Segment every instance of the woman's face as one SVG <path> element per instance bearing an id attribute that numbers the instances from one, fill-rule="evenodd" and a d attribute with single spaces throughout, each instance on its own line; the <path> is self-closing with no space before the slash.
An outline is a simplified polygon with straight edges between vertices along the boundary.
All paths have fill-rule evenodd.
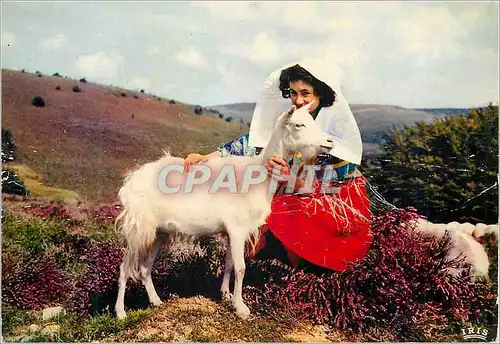
<path id="1" fill-rule="evenodd" d="M 309 84 L 301 80 L 299 80 L 294 82 L 290 82 L 290 97 L 292 104 L 299 108 L 307 104 L 314 103 L 309 110 L 310 113 L 314 112 L 320 104 L 320 100 L 319 96 L 314 93 L 313 87 Z"/>

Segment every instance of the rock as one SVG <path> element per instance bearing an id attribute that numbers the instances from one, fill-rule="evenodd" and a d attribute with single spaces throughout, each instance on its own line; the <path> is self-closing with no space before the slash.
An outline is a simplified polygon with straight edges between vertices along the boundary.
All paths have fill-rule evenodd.
<path id="1" fill-rule="evenodd" d="M 41 327 L 39 325 L 35 324 L 31 324 L 28 328 L 29 332 L 31 333 L 35 333 L 40 331 Z"/>
<path id="2" fill-rule="evenodd" d="M 49 320 L 56 317 L 63 315 L 67 314 L 66 313 L 63 307 L 59 306 L 57 307 L 53 307 L 44 309 L 42 315 L 42 319 L 45 320 Z"/>
<path id="3" fill-rule="evenodd" d="M 21 338 L 20 341 L 20 342 L 24 343 L 25 342 L 32 342 L 32 340 L 33 340 L 37 337 L 35 336 L 25 336 Z"/>
<path id="4" fill-rule="evenodd" d="M 44 335 L 50 336 L 53 335 L 58 334 L 60 330 L 60 325 L 55 324 L 51 324 L 46 326 L 42 329 L 41 334 Z"/>

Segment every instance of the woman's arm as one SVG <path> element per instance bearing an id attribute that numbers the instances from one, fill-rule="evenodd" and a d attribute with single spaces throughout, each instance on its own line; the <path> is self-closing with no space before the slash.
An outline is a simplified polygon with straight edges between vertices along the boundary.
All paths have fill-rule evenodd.
<path id="1" fill-rule="evenodd" d="M 216 151 L 205 155 L 196 153 L 191 153 L 185 158 L 184 165 L 185 172 L 189 172 L 191 166 L 203 162 L 205 162 L 215 157 L 223 157 L 231 155 L 248 155 L 250 150 L 248 146 L 248 134 L 234 140 L 228 142 L 218 147 Z"/>

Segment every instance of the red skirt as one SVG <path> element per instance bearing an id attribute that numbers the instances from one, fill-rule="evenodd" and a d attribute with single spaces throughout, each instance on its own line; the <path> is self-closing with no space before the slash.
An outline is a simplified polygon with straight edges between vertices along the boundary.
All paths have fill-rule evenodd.
<path id="1" fill-rule="evenodd" d="M 258 252 L 266 247 L 265 234 L 268 230 L 281 242 L 290 257 L 297 256 L 312 264 L 336 271 L 344 271 L 349 263 L 363 258 L 368 251 L 373 241 L 373 236 L 370 230 L 370 204 L 366 191 L 366 179 L 358 176 L 351 181 L 341 184 L 337 193 L 323 194 L 318 186 L 313 194 L 303 195 L 276 195 L 273 200 L 271 208 L 272 211 L 267 220 L 267 224 L 261 228 L 260 239 L 256 246 L 255 252 L 250 256 L 255 256 Z"/>

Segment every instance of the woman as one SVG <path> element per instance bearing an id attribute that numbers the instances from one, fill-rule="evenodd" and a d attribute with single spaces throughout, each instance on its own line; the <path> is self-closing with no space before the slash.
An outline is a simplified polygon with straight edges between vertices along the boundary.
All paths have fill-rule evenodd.
<path id="1" fill-rule="evenodd" d="M 263 93 L 255 108 L 249 134 L 220 146 L 217 151 L 208 155 L 192 154 L 187 156 L 185 166 L 188 171 L 190 165 L 205 161 L 214 156 L 241 155 L 256 155 L 268 142 L 276 116 L 291 104 L 279 104 L 284 99 L 290 99 L 293 106 L 299 108 L 307 104 L 311 104 L 309 112 L 319 126 L 334 139 L 334 147 L 330 153 L 319 155 L 314 162 L 316 169 L 314 192 L 307 194 L 295 194 L 305 183 L 305 171 L 300 169 L 304 164 L 299 151 L 288 163 L 281 157 L 274 157 L 267 162 L 268 175 L 277 172 L 286 175 L 293 173 L 291 166 L 297 167 L 297 181 L 293 193 L 287 193 L 284 187 L 279 189 L 272 203 L 272 212 L 268 219 L 267 224 L 261 228 L 261 238 L 252 255 L 258 258 L 276 258 L 286 261 L 295 267 L 308 264 L 338 271 L 344 271 L 349 263 L 363 258 L 372 243 L 372 236 L 369 229 L 370 213 L 369 203 L 366 191 L 366 180 L 356 167 L 361 162 L 362 144 L 359 129 L 347 102 L 343 96 L 340 87 L 340 70 L 327 62 L 315 59 L 309 59 L 287 65 L 272 73 L 265 82 Z M 323 193 L 322 183 L 327 183 L 330 187 L 329 193 Z"/>

